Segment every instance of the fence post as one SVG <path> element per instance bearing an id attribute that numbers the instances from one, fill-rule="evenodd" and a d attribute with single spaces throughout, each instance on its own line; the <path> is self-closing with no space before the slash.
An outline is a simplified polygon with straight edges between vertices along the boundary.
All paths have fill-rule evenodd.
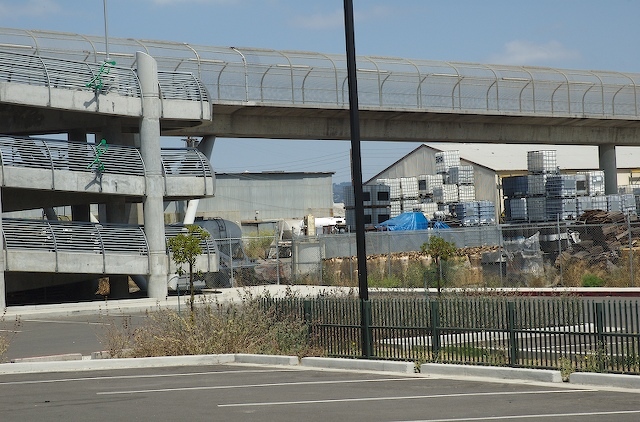
<path id="1" fill-rule="evenodd" d="M 391 253 L 391 231 L 386 231 L 388 248 L 387 249 L 388 253 L 387 257 L 388 271 L 388 277 L 391 278 L 392 274 L 391 275 L 392 270 Z"/>
<path id="2" fill-rule="evenodd" d="M 362 299 L 360 300 L 361 314 L 361 333 L 362 351 L 364 359 L 370 359 L 372 356 L 372 347 L 371 324 L 371 304 L 369 300 Z"/>
<path id="3" fill-rule="evenodd" d="M 311 338 L 312 328 L 312 305 L 311 300 L 307 299 L 303 299 L 303 318 L 304 322 L 307 327 L 307 338 Z"/>
<path id="4" fill-rule="evenodd" d="M 352 237 L 353 237 L 350 233 L 348 238 L 349 252 L 349 280 L 350 284 L 348 285 L 352 286 L 354 285 L 353 280 L 353 263 L 352 242 Z"/>
<path id="5" fill-rule="evenodd" d="M 440 325 L 439 302 L 436 300 L 431 300 L 430 303 L 430 310 L 431 328 L 432 336 L 431 340 L 432 354 L 435 360 L 437 362 L 441 347 L 440 340 Z"/>
<path id="6" fill-rule="evenodd" d="M 508 302 L 507 305 L 508 332 L 509 338 L 509 352 L 510 366 L 513 367 L 518 364 L 518 347 L 516 328 L 516 311 L 514 302 Z"/>
<path id="7" fill-rule="evenodd" d="M 558 214 L 557 217 L 557 225 L 558 247 L 558 256 L 560 259 L 558 259 L 560 272 L 560 284 L 564 286 L 563 271 L 563 261 L 561 258 L 562 250 L 562 238 L 560 228 L 560 214 Z"/>
<path id="8" fill-rule="evenodd" d="M 604 372 L 604 356 L 605 352 L 604 333 L 604 302 L 597 302 L 595 308 L 595 324 L 597 345 L 596 346 L 595 356 L 597 361 L 597 368 L 600 373 Z"/>
<path id="9" fill-rule="evenodd" d="M 625 216 L 627 224 L 628 235 L 629 247 L 629 257 L 630 279 L 630 286 L 634 288 L 635 282 L 634 278 L 633 253 L 633 242 L 631 229 L 630 214 L 626 213 Z"/>
<path id="10" fill-rule="evenodd" d="M 235 287 L 233 267 L 233 253 L 232 240 L 233 239 L 229 238 L 229 259 L 230 265 L 229 263 L 230 271 L 230 285 L 233 289 Z"/>

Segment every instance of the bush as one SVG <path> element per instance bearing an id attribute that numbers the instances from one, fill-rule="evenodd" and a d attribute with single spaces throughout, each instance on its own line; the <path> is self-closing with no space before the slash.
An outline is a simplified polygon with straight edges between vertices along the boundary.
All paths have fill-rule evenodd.
<path id="1" fill-rule="evenodd" d="M 582 276 L 582 286 L 585 287 L 602 287 L 605 285 L 605 281 L 601 278 L 596 275 L 588 273 Z"/>
<path id="2" fill-rule="evenodd" d="M 309 337 L 309 328 L 302 318 L 289 313 L 281 313 L 273 306 L 265 306 L 265 297 L 254 297 L 246 293 L 240 301 L 224 304 L 213 301 L 205 301 L 195 308 L 193 316 L 184 317 L 175 310 L 163 309 L 150 313 L 141 326 L 134 328 L 126 321 L 121 327 L 112 325 L 106 335 L 107 348 L 113 357 L 140 357 L 238 353 L 294 355 L 298 357 L 321 354 Z"/>
<path id="3" fill-rule="evenodd" d="M 252 259 L 263 259 L 265 258 L 270 246 L 274 239 L 274 231 L 261 231 L 259 235 L 257 233 L 253 233 L 249 239 L 245 246 L 245 252 L 248 257 Z"/>

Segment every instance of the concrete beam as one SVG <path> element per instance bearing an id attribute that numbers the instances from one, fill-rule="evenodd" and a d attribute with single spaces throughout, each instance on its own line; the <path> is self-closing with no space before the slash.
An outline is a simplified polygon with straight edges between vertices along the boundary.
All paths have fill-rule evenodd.
<path id="1" fill-rule="evenodd" d="M 603 126 L 580 124 L 576 121 L 563 125 L 553 125 L 546 119 L 537 120 L 529 118 L 520 120 L 506 117 L 503 123 L 494 117 L 486 118 L 477 115 L 474 122 L 467 116 L 450 115 L 446 119 L 440 115 L 441 120 L 410 120 L 411 115 L 401 115 L 395 119 L 388 119 L 383 113 L 363 112 L 360 119 L 361 127 L 361 136 L 363 140 L 429 142 L 486 142 L 506 144 L 535 143 L 554 145 L 565 144 L 588 145 L 640 145 L 640 127 L 637 123 L 632 127 L 607 125 Z M 350 131 L 348 116 L 319 114 L 277 116 L 271 115 L 237 113 L 215 115 L 212 123 L 186 130 L 189 134 L 203 136 L 214 134 L 218 137 L 245 138 L 348 140 Z"/>

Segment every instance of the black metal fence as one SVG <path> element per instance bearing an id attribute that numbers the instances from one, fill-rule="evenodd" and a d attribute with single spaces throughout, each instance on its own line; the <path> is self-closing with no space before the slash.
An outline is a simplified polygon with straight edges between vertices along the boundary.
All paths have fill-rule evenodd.
<path id="1" fill-rule="evenodd" d="M 375 298 L 362 302 L 356 298 L 280 299 L 270 299 L 269 303 L 279 312 L 294 312 L 307 321 L 311 340 L 329 356 L 354 358 L 358 357 L 407 361 L 467 364 L 618 373 L 640 373 L 640 299 L 595 300 L 576 297 L 548 298 L 480 297 L 460 296 L 436 298 Z M 362 343 L 362 309 L 366 315 L 364 325 L 371 344 Z"/>

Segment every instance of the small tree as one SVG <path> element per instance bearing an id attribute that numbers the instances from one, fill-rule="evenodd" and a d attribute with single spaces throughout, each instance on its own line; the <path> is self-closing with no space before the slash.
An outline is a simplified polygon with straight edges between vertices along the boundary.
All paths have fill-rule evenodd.
<path id="1" fill-rule="evenodd" d="M 439 297 L 441 293 L 442 275 L 441 260 L 445 260 L 445 261 L 456 253 L 457 249 L 454 243 L 448 242 L 441 237 L 437 236 L 430 236 L 429 241 L 421 245 L 421 251 L 430 255 L 435 261 L 438 268 L 439 274 L 437 286 Z"/>
<path id="2" fill-rule="evenodd" d="M 181 233 L 174 237 L 168 240 L 168 246 L 172 254 L 172 259 L 177 267 L 178 275 L 184 274 L 183 265 L 188 263 L 190 295 L 190 308 L 192 316 L 194 309 L 194 268 L 197 257 L 203 253 L 202 249 L 200 245 L 201 241 L 210 237 L 209 233 L 198 225 L 186 225 L 187 233 Z"/>

